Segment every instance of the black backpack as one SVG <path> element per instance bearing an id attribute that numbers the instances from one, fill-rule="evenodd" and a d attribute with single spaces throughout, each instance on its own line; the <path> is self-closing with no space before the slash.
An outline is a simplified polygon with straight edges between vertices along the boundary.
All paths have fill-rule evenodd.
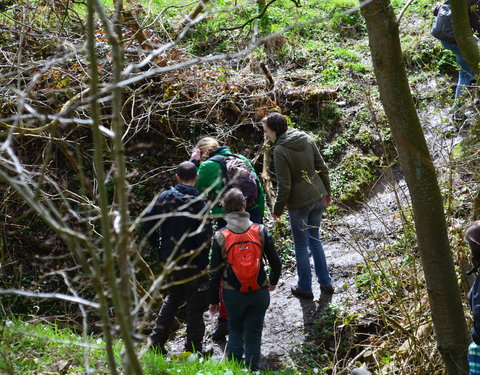
<path id="1" fill-rule="evenodd" d="M 255 177 L 255 173 L 245 160 L 242 159 L 239 155 L 231 154 L 225 155 L 217 155 L 207 159 L 219 163 L 221 167 L 223 175 L 223 179 L 222 184 L 228 188 L 236 187 L 240 189 L 245 197 L 246 201 L 247 209 L 253 207 L 258 203 L 259 193 L 258 183 Z"/>
<path id="2" fill-rule="evenodd" d="M 436 17 L 432 27 L 431 34 L 436 38 L 442 41 L 447 42 L 456 43 L 451 19 L 451 9 L 450 5 L 449 0 L 444 1 L 438 8 Z"/>

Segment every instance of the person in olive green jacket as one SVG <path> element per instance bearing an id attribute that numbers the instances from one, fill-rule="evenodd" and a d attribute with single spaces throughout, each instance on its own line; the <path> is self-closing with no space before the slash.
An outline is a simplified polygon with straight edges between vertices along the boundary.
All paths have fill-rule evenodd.
<path id="1" fill-rule="evenodd" d="M 272 215 L 274 219 L 278 221 L 284 210 L 288 210 L 295 251 L 297 274 L 298 278 L 297 285 L 290 290 L 296 296 L 309 299 L 313 298 L 312 285 L 312 279 L 308 249 L 310 249 L 314 262 L 314 267 L 317 279 L 320 285 L 321 292 L 331 296 L 334 291 L 319 233 L 321 217 L 326 206 L 331 203 L 331 194 L 328 170 L 313 139 L 304 132 L 288 127 L 285 117 L 279 113 L 272 113 L 261 120 L 265 134 L 274 144 L 273 155 L 277 186 L 277 193 Z"/>

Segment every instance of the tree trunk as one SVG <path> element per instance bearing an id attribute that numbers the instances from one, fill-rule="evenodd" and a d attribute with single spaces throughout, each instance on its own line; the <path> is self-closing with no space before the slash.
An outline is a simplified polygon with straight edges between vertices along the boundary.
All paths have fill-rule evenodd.
<path id="1" fill-rule="evenodd" d="M 443 357 L 448 374 L 468 374 L 467 350 L 470 339 L 468 333 L 452 256 L 449 245 L 441 193 L 438 186 L 435 170 L 413 102 L 403 61 L 397 23 L 389 0 L 374 0 L 365 3 L 362 10 L 367 26 L 373 63 L 382 102 L 396 145 L 401 167 L 405 176 L 412 200 L 418 246 L 425 275 L 435 332 L 439 350 Z"/>
<path id="2" fill-rule="evenodd" d="M 477 78 L 479 74 L 480 52 L 476 41 L 473 35 L 472 29 L 470 25 L 467 0 L 451 0 L 452 16 L 452 22 L 455 38 L 463 56 L 471 68 L 474 72 Z"/>
<path id="3" fill-rule="evenodd" d="M 191 22 L 195 20 L 198 15 L 202 12 L 209 1 L 210 0 L 200 0 L 200 3 L 187 15 L 177 26 L 177 31 L 180 31 Z"/>

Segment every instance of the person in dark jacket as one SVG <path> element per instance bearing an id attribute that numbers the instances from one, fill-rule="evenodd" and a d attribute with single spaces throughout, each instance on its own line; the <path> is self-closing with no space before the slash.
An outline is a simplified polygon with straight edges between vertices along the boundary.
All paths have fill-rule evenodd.
<path id="1" fill-rule="evenodd" d="M 475 83 L 475 76 L 472 69 L 462 55 L 460 50 L 456 42 L 440 41 L 441 45 L 455 54 L 456 60 L 459 67 L 459 75 L 456 87 L 453 111 L 453 121 L 462 121 L 465 119 L 465 115 L 461 108 L 465 101 L 465 89 Z M 469 0 L 468 2 L 470 26 L 471 26 L 474 33 L 480 34 L 480 0 Z M 438 11 L 438 6 L 435 10 L 434 15 L 437 16 L 436 12 Z"/>
<path id="2" fill-rule="evenodd" d="M 245 354 L 245 362 L 251 370 L 255 371 L 259 369 L 259 364 L 261 348 L 261 340 L 265 314 L 270 302 L 269 291 L 273 291 L 279 279 L 281 271 L 281 262 L 269 232 L 263 225 L 254 224 L 249 218 L 249 214 L 245 210 L 246 206 L 245 199 L 241 191 L 235 187 L 226 192 L 223 198 L 223 205 L 227 213 L 226 219 L 227 225 L 215 233 L 212 250 L 212 256 L 210 266 L 211 273 L 209 294 L 210 304 L 210 313 L 217 313 L 219 309 L 219 288 L 222 283 L 224 300 L 228 313 L 228 357 L 240 362 Z M 238 241 L 235 236 L 239 237 L 248 232 L 253 236 L 257 236 L 262 248 L 263 255 L 260 259 L 260 269 L 256 280 L 257 290 L 243 292 L 239 281 L 227 265 L 227 253 L 226 244 L 227 240 L 223 232 L 228 230 L 228 235 L 233 237 L 233 242 Z M 268 278 L 263 263 L 267 259 L 271 270 Z"/>
<path id="3" fill-rule="evenodd" d="M 327 168 L 313 139 L 303 132 L 288 127 L 286 119 L 281 113 L 272 113 L 262 120 L 265 135 L 274 143 L 273 155 L 275 172 L 277 183 L 277 193 L 272 215 L 277 222 L 286 208 L 288 210 L 295 251 L 297 274 L 298 278 L 297 285 L 291 289 L 292 294 L 298 297 L 313 299 L 312 280 L 308 250 L 309 247 L 313 259 L 315 271 L 322 294 L 331 295 L 334 291 L 319 233 L 321 217 L 326 206 L 331 203 L 330 181 Z"/>
<path id="4" fill-rule="evenodd" d="M 475 375 L 480 375 L 480 275 L 478 275 L 473 285 L 467 295 L 472 312 L 474 325 L 471 331 L 472 338 L 473 340 L 469 347 L 469 360 L 470 374 Z M 465 233 L 465 239 L 471 249 L 473 269 L 467 273 L 470 274 L 478 270 L 480 263 L 480 221 L 474 221 L 467 229 Z"/>
<path id="5" fill-rule="evenodd" d="M 185 346 L 185 350 L 202 353 L 203 347 L 202 343 L 205 329 L 203 314 L 208 308 L 207 294 L 208 286 L 208 275 L 206 269 L 208 265 L 208 258 L 212 233 L 211 224 L 206 220 L 209 208 L 205 200 L 200 197 L 200 192 L 193 186 L 198 178 L 196 166 L 189 161 L 179 164 L 176 174 L 177 185 L 163 192 L 144 216 L 143 231 L 148 235 L 148 240 L 153 247 L 158 250 L 161 263 L 168 270 L 167 283 L 167 295 L 156 320 L 150 339 L 151 346 L 158 349 L 162 354 L 166 354 L 165 346 L 178 309 L 185 301 L 187 304 L 187 334 Z"/>

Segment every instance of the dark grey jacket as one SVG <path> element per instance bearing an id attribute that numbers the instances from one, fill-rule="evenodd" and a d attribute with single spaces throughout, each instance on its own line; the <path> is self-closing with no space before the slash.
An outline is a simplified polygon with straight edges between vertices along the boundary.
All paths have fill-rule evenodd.
<path id="1" fill-rule="evenodd" d="M 170 257 L 179 258 L 178 265 L 188 265 L 198 270 L 203 270 L 207 268 L 212 230 L 210 222 L 204 222 L 202 217 L 208 214 L 208 206 L 205 200 L 201 198 L 198 190 L 194 187 L 181 184 L 177 185 L 163 192 L 158 198 L 155 204 L 144 216 L 143 230 L 148 236 L 148 241 L 158 252 L 160 260 L 164 262 Z M 158 215 L 165 215 L 155 218 L 151 218 Z"/>
<path id="2" fill-rule="evenodd" d="M 275 142 L 273 154 L 276 178 L 277 180 L 277 196 L 273 211 L 274 214 L 280 216 L 283 212 L 285 208 L 292 209 L 303 207 L 316 202 L 331 194 L 328 170 L 320 153 L 313 139 L 305 133 L 296 129 L 289 129 L 279 136 Z"/>

